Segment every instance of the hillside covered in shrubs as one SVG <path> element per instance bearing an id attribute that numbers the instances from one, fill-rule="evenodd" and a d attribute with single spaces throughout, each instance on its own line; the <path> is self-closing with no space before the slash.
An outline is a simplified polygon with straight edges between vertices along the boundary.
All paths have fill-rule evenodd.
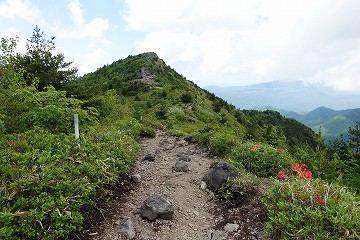
<path id="1" fill-rule="evenodd" d="M 0 239 L 65 239 L 70 233 L 81 229 L 85 212 L 94 207 L 99 199 L 108 200 L 111 186 L 119 182 L 131 170 L 140 146 L 135 140 L 140 136 L 152 136 L 156 129 L 165 129 L 168 134 L 176 136 L 190 136 L 199 143 L 208 146 L 212 154 L 226 158 L 238 168 L 260 178 L 270 178 L 274 183 L 263 198 L 268 211 L 267 233 L 275 239 L 305 239 L 307 235 L 312 239 L 355 239 L 359 236 L 360 226 L 359 195 L 354 193 L 360 189 L 359 125 L 351 131 L 351 142 L 339 140 L 330 148 L 325 146 L 321 137 L 304 125 L 295 120 L 286 118 L 274 111 L 239 110 L 213 94 L 199 87 L 171 68 L 154 53 L 145 53 L 119 60 L 81 77 L 77 77 L 77 69 L 65 61 L 63 54 L 54 54 L 55 46 L 54 39 L 47 40 L 39 28 L 35 28 L 32 39 L 28 44 L 26 54 L 16 53 L 16 39 L 1 39 L 0 59 L 0 235 Z M 79 114 L 80 128 L 80 139 L 75 139 L 73 132 L 73 114 Z M 303 164 L 307 167 L 294 172 L 295 163 Z M 307 177 L 302 173 L 306 170 L 311 172 L 311 177 Z"/>

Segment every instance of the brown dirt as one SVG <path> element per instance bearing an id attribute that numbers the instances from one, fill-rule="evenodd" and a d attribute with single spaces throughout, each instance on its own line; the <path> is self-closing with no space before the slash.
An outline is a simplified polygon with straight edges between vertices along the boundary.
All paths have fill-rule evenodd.
<path id="1" fill-rule="evenodd" d="M 106 240 L 127 239 L 119 233 L 120 225 L 130 217 L 134 224 L 136 235 L 135 239 L 182 239 L 216 240 L 225 239 L 263 239 L 262 229 L 265 217 L 265 210 L 261 200 L 261 194 L 259 193 L 247 199 L 240 204 L 234 205 L 222 201 L 209 190 L 202 190 L 200 186 L 209 168 L 211 162 L 220 160 L 210 154 L 201 146 L 189 143 L 181 138 L 168 136 L 162 131 L 158 131 L 155 139 L 145 138 L 139 140 L 143 147 L 133 171 L 134 174 L 140 174 L 142 178 L 141 183 L 136 183 L 126 180 L 118 184 L 113 191 L 112 203 L 108 205 L 104 203 L 90 213 L 88 217 L 82 232 L 69 239 L 77 239 Z M 156 220 L 151 222 L 142 218 L 139 213 L 140 206 L 147 197 L 155 193 L 160 195 L 171 202 L 175 210 L 173 220 Z M 189 164 L 190 172 L 177 172 L 173 169 L 180 153 L 185 153 L 191 157 Z M 224 231 L 224 226 L 228 223 L 236 223 L 240 226 L 236 232 L 228 233 Z M 141 161 L 146 154 L 155 154 L 154 162 Z"/>

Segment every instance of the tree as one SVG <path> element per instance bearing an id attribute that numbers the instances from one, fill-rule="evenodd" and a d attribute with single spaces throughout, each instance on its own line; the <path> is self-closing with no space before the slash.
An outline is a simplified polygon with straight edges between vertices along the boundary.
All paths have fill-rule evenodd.
<path id="1" fill-rule="evenodd" d="M 72 62 L 65 62 L 63 53 L 55 54 L 51 53 L 55 50 L 55 38 L 46 39 L 43 31 L 37 26 L 36 26 L 33 31 L 32 37 L 26 41 L 28 41 L 26 46 L 27 50 L 26 54 L 18 56 L 18 66 L 24 71 L 24 75 L 27 85 L 35 84 L 37 89 L 42 91 L 47 86 L 51 85 L 58 89 L 60 88 L 62 84 L 72 80 L 76 78 L 78 69 L 76 67 L 72 67 Z"/>
<path id="2" fill-rule="evenodd" d="M 357 122 L 357 123 L 354 128 L 352 128 L 350 127 L 348 132 L 349 138 L 349 146 L 357 155 L 360 151 L 360 122 Z"/>
<path id="3" fill-rule="evenodd" d="M 24 85 L 23 78 L 22 79 L 23 73 L 21 70 L 17 69 L 16 62 L 15 60 L 18 54 L 15 52 L 18 40 L 18 36 L 14 38 L 8 38 L 10 39 L 1 38 L 0 47 L 0 87 L 5 89 L 9 88 L 13 86 L 17 86 Z"/>

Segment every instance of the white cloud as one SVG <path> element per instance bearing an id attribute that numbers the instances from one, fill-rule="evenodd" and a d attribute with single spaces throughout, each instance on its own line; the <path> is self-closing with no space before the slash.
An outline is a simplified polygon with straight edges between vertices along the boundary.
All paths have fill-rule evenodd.
<path id="1" fill-rule="evenodd" d="M 5 0 L 7 1 L 2 1 L 0 4 L 0 17 L 15 19 L 16 18 L 20 18 L 32 23 L 35 22 L 41 18 L 41 14 L 39 9 L 32 6 L 29 0 Z"/>
<path id="2" fill-rule="evenodd" d="M 360 51 L 353 53 L 349 56 L 348 60 L 341 64 L 322 70 L 318 72 L 312 77 L 306 81 L 310 84 L 321 85 L 342 91 L 353 92 L 359 92 L 360 88 Z"/>
<path id="3" fill-rule="evenodd" d="M 358 26 L 360 5 L 360 1 L 354 0 L 321 0 L 317 1 L 309 0 L 229 0 L 225 1 L 215 0 L 154 0 L 150 1 L 132 0 L 125 0 L 126 10 L 124 16 L 128 29 L 145 33 L 144 39 L 138 43 L 140 51 L 154 51 L 167 62 L 177 68 L 187 64 L 192 67 L 183 68 L 188 72 L 181 72 L 191 79 L 195 77 L 204 81 L 216 78 L 213 76 L 223 76 L 219 85 L 227 81 L 235 85 L 247 84 L 263 81 L 286 80 L 297 80 L 302 79 L 308 81 L 321 78 L 325 85 L 341 90 L 348 90 L 350 85 L 344 82 L 353 82 L 353 90 L 360 92 L 360 88 L 355 79 L 357 62 L 348 56 L 351 52 L 360 51 L 360 30 Z M 334 71 L 336 76 L 330 77 Z"/>
<path id="4" fill-rule="evenodd" d="M 95 48 L 97 49 L 94 49 L 90 52 L 80 57 L 80 61 L 77 61 L 79 66 L 79 74 L 84 74 L 95 70 L 105 62 L 109 62 L 107 60 L 109 56 L 109 54 L 106 50 L 99 48 Z"/>
<path id="5" fill-rule="evenodd" d="M 99 38 L 103 37 L 104 32 L 108 30 L 109 26 L 109 20 L 105 18 L 101 18 L 97 17 L 93 19 L 88 23 L 84 18 L 81 5 L 80 0 L 72 0 L 68 5 L 68 6 L 74 26 L 71 28 L 55 27 L 55 31 L 56 31 L 58 35 L 66 39 L 80 39 L 89 37 L 92 38 Z"/>

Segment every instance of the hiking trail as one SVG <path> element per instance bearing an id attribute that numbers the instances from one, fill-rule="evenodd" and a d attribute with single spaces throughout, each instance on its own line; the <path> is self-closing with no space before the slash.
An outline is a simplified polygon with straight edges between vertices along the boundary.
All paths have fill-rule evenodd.
<path id="1" fill-rule="evenodd" d="M 183 240 L 187 239 L 200 240 L 243 239 L 264 239 L 262 230 L 265 217 L 265 209 L 261 201 L 259 193 L 246 200 L 241 204 L 232 205 L 221 200 L 212 191 L 205 189 L 204 180 L 211 163 L 220 160 L 209 153 L 206 147 L 184 140 L 184 138 L 168 136 L 164 131 L 158 130 L 155 138 L 143 138 L 139 140 L 143 148 L 139 154 L 138 160 L 134 166 L 132 174 L 137 174 L 141 176 L 141 181 L 135 182 L 129 178 L 120 184 L 115 191 L 111 205 L 105 210 L 98 209 L 97 219 L 92 218 L 85 226 L 83 231 L 72 239 L 109 240 L 129 239 L 119 231 L 125 220 L 130 218 L 136 231 L 133 239 L 146 240 L 153 239 L 164 240 Z M 144 200 L 152 194 L 157 194 L 168 200 L 174 208 L 173 220 L 166 220 L 158 219 L 151 221 L 144 219 L 140 216 L 140 208 Z M 176 162 L 185 156 L 190 171 L 180 172 L 174 170 Z"/>

